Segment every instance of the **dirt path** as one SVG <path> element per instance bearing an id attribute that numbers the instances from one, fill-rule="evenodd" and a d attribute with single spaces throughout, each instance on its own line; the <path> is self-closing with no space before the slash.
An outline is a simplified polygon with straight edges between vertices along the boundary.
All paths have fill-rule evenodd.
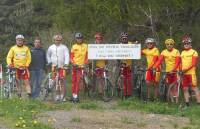
<path id="1" fill-rule="evenodd" d="M 43 123 L 47 123 L 51 125 L 56 129 L 141 129 L 174 129 L 181 128 L 189 124 L 189 119 L 181 117 L 176 117 L 168 115 L 147 114 L 145 113 L 137 112 L 133 111 L 111 110 L 90 110 L 76 109 L 72 109 L 74 110 L 66 111 L 51 111 L 44 113 L 39 116 L 39 120 L 43 122 Z"/>

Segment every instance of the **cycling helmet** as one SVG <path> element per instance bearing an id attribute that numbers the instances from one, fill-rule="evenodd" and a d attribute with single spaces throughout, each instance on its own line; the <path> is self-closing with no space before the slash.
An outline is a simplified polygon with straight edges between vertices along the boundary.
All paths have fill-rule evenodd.
<path id="1" fill-rule="evenodd" d="M 122 32 L 120 35 L 120 37 L 121 39 L 126 38 L 128 39 L 128 33 L 126 32 Z"/>
<path id="2" fill-rule="evenodd" d="M 182 37 L 182 43 L 191 43 L 192 41 L 191 37 L 188 35 L 186 35 Z"/>
<path id="3" fill-rule="evenodd" d="M 94 37 L 96 38 L 94 39 L 102 39 L 103 38 L 103 34 L 101 32 L 97 32 Z"/>
<path id="4" fill-rule="evenodd" d="M 148 38 L 145 40 L 145 44 L 150 43 L 156 43 L 155 39 L 153 38 Z"/>
<path id="5" fill-rule="evenodd" d="M 83 34 L 78 32 L 78 33 L 75 34 L 75 38 L 83 38 Z"/>
<path id="6" fill-rule="evenodd" d="M 20 34 L 19 34 L 14 38 L 19 39 L 24 39 L 24 36 Z"/>
<path id="7" fill-rule="evenodd" d="M 166 39 L 165 42 L 165 44 L 175 44 L 175 41 L 174 40 L 170 38 L 171 39 Z"/>

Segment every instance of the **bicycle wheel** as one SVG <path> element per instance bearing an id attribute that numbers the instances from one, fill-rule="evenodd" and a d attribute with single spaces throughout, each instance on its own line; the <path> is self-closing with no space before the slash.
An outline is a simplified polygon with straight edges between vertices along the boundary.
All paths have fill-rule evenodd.
<path id="1" fill-rule="evenodd" d="M 167 91 L 167 85 L 165 81 L 165 78 L 162 78 L 159 83 L 158 88 L 159 92 L 159 96 L 160 100 L 165 101 L 167 100 L 167 93 L 168 89 Z"/>
<path id="2" fill-rule="evenodd" d="M 91 99 L 95 99 L 99 97 L 98 96 L 100 92 L 99 93 L 98 88 L 102 86 L 101 83 L 103 81 L 102 78 L 97 77 L 94 82 L 93 85 L 92 84 L 89 88 L 89 96 Z"/>
<path id="3" fill-rule="evenodd" d="M 104 79 L 104 83 L 103 87 L 104 85 L 103 92 L 103 100 L 106 101 L 106 102 L 111 100 L 114 94 L 114 88 L 110 81 L 107 79 L 105 81 Z"/>
<path id="4" fill-rule="evenodd" d="M 7 79 L 5 83 L 4 82 L 3 91 L 3 97 L 7 99 L 11 98 L 11 86 L 9 85 L 11 85 Z"/>
<path id="5" fill-rule="evenodd" d="M 117 91 L 118 89 L 118 97 L 119 97 L 123 100 L 125 98 L 124 93 L 124 81 L 122 77 L 119 77 L 117 81 L 118 87 Z"/>
<path id="6" fill-rule="evenodd" d="M 55 82 L 54 81 L 50 79 L 46 79 L 43 86 L 41 87 L 40 94 L 41 100 L 46 101 L 52 101 L 53 100 L 54 102 L 55 98 L 55 93 L 56 95 L 55 86 Z"/>
<path id="7" fill-rule="evenodd" d="M 144 101 L 148 100 L 147 99 L 147 88 L 146 81 L 144 77 L 145 76 L 141 76 L 140 80 L 141 78 L 140 83 L 140 99 L 142 99 Z"/>
<path id="8" fill-rule="evenodd" d="M 134 88 L 135 86 L 134 91 L 134 93 L 139 99 L 141 95 L 141 84 L 140 80 L 141 76 L 139 74 L 135 77 L 134 82 Z"/>

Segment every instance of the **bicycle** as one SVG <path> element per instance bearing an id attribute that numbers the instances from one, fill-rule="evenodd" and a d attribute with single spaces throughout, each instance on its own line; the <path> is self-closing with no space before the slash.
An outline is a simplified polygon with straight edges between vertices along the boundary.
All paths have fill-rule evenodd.
<path id="1" fill-rule="evenodd" d="M 134 72 L 135 76 L 134 83 L 135 88 L 133 89 L 137 90 L 138 94 L 138 96 L 141 100 L 146 101 L 147 101 L 147 87 L 145 78 L 146 70 L 147 72 L 146 68 L 144 68 L 136 66 L 134 69 L 135 70 Z"/>
<path id="2" fill-rule="evenodd" d="M 5 83 L 4 84 L 4 91 L 3 96 L 7 99 L 12 98 L 13 95 L 17 95 L 20 99 L 22 96 L 22 86 L 20 85 L 21 83 L 21 80 L 19 79 L 17 79 L 16 74 L 16 70 L 18 69 L 14 68 L 7 68 L 7 70 L 6 74 L 7 74 Z M 23 75 L 25 74 L 25 70 L 23 69 L 19 69 L 23 71 L 22 74 Z M 17 86 L 17 83 L 20 84 Z"/>
<path id="3" fill-rule="evenodd" d="M 3 93 L 4 98 L 8 99 L 12 97 L 13 91 L 15 87 L 16 89 L 16 69 L 12 68 L 7 68 L 7 70 L 6 74 L 9 74 L 6 76 L 6 80 L 4 84 Z"/>
<path id="4" fill-rule="evenodd" d="M 109 71 L 107 66 L 100 68 L 96 68 L 94 73 L 95 77 L 95 79 L 96 83 L 90 88 L 89 89 L 89 94 L 91 98 L 96 98 L 98 96 L 99 90 L 100 90 L 102 89 L 97 90 L 99 89 L 97 88 L 102 88 L 103 91 L 101 92 L 103 92 L 101 98 L 102 96 L 103 101 L 107 102 L 111 100 L 114 94 L 114 89 L 112 84 L 110 80 L 109 81 L 108 71 Z M 103 76 L 99 76 L 95 75 L 97 71 L 100 71 L 98 70 L 103 70 Z M 96 84 L 98 85 L 95 85 Z"/>
<path id="5" fill-rule="evenodd" d="M 177 104 L 179 100 L 180 88 L 182 79 L 181 75 L 183 74 L 180 71 L 176 72 L 171 72 L 161 71 L 161 78 L 158 86 L 159 90 L 160 99 L 166 101 L 170 102 L 168 101 L 174 102 L 174 99 Z M 173 83 L 169 84 L 167 83 L 166 76 L 177 76 L 176 82 L 175 80 Z M 172 93 L 175 88 L 176 92 L 176 95 L 173 95 Z"/>
<path id="6" fill-rule="evenodd" d="M 60 102 L 58 101 L 62 102 L 65 96 L 62 96 L 61 92 L 62 90 L 62 84 L 64 84 L 64 78 L 61 78 L 59 74 L 59 71 L 63 68 L 58 68 L 58 66 L 54 66 L 55 70 L 55 76 L 54 74 L 53 76 L 54 72 L 49 72 L 44 82 L 44 84 L 41 88 L 40 94 L 41 94 L 42 97 L 43 95 L 42 100 L 46 101 L 48 98 L 50 94 L 51 96 L 51 100 L 55 101 L 56 102 Z M 62 69 L 66 70 L 69 68 L 64 68 Z"/>

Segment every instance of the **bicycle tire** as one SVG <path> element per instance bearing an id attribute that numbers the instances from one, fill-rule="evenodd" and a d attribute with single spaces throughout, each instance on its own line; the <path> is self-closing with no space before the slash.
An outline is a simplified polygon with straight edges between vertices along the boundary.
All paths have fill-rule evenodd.
<path id="1" fill-rule="evenodd" d="M 95 99 L 99 97 L 99 93 L 98 88 L 103 85 L 99 82 L 102 82 L 103 80 L 103 79 L 98 77 L 95 79 L 95 83 L 89 87 L 89 96 L 91 99 Z"/>
<path id="2" fill-rule="evenodd" d="M 161 101 L 166 101 L 167 99 L 167 90 L 168 92 L 167 88 L 167 84 L 165 82 L 165 78 L 164 78 L 160 80 L 158 87 L 159 93 L 159 97 Z"/>
<path id="3" fill-rule="evenodd" d="M 104 81 L 103 95 L 103 101 L 107 102 L 111 100 L 114 95 L 114 88 L 111 82 L 107 79 L 105 80 Z"/>
<path id="4" fill-rule="evenodd" d="M 123 86 L 124 82 L 122 81 L 125 81 L 121 78 L 123 77 L 119 77 L 117 82 L 118 86 L 118 98 L 119 96 L 121 100 L 124 100 L 125 99 L 124 92 L 124 84 Z"/>
<path id="5" fill-rule="evenodd" d="M 141 77 L 141 78 L 140 82 L 141 80 L 140 85 L 140 89 L 141 87 L 140 92 L 140 99 L 142 99 L 144 101 L 148 100 L 147 99 L 147 87 L 145 79 L 142 75 Z"/>
<path id="6" fill-rule="evenodd" d="M 9 99 L 11 96 L 11 90 L 10 92 L 11 88 L 10 90 L 10 84 L 7 80 L 4 84 L 3 89 L 3 96 L 5 99 Z"/>
<path id="7" fill-rule="evenodd" d="M 47 79 L 46 81 L 45 79 L 45 82 L 43 86 L 41 87 L 40 94 L 42 100 L 45 101 L 55 101 L 55 93 L 56 95 L 55 86 L 55 82 L 54 82 L 51 80 Z"/>
<path id="8" fill-rule="evenodd" d="M 133 88 L 137 91 L 134 93 L 138 95 L 135 95 L 139 98 L 142 98 L 140 97 L 141 95 L 141 86 L 140 82 L 141 84 L 140 80 L 141 76 L 138 74 L 135 78 L 134 82 L 136 82 L 134 84 L 135 88 Z"/>

